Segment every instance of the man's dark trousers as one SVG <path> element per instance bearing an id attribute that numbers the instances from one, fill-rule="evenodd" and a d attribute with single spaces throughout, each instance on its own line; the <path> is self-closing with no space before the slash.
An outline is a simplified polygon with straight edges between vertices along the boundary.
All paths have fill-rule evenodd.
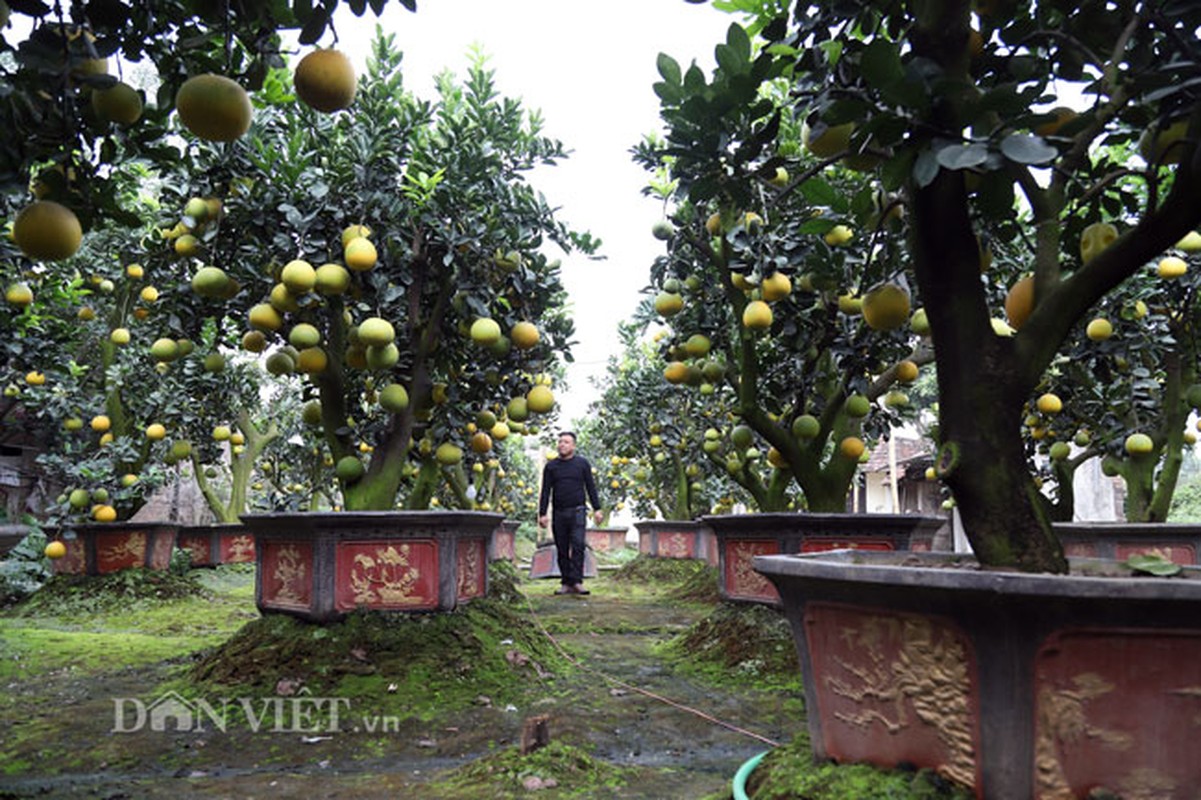
<path id="1" fill-rule="evenodd" d="M 586 508 L 582 506 L 563 509 L 555 508 L 552 519 L 552 532 L 557 551 L 557 557 L 561 580 L 564 585 L 573 585 L 582 584 L 583 579 L 586 538 Z"/>

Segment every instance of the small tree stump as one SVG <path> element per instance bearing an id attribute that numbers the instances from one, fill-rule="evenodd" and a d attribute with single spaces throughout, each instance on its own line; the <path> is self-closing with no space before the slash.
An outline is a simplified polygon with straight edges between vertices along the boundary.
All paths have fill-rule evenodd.
<path id="1" fill-rule="evenodd" d="M 522 726 L 520 750 L 522 755 L 526 755 L 550 743 L 549 715 L 539 715 L 525 719 Z"/>

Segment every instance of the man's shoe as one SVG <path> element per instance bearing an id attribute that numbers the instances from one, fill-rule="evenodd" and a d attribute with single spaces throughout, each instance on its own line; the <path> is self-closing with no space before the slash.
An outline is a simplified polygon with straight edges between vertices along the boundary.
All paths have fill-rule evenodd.
<path id="1" fill-rule="evenodd" d="M 580 595 L 589 595 L 590 593 L 589 589 L 584 588 L 582 584 L 575 584 L 571 587 L 571 591 L 575 594 Z"/>
<path id="2" fill-rule="evenodd" d="M 573 586 L 567 584 L 563 584 L 555 590 L 554 595 L 564 595 L 574 593 Z"/>

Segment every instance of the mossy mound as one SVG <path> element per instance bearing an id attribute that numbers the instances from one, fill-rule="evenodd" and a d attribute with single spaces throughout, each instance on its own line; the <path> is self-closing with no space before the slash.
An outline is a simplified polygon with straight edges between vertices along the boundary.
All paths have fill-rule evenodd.
<path id="1" fill-rule="evenodd" d="M 447 613 L 415 613 L 355 612 L 336 624 L 314 625 L 282 614 L 269 614 L 244 626 L 229 640 L 203 655 L 188 673 L 186 691 L 216 692 L 234 688 L 250 694 L 289 694 L 304 688 L 313 694 L 386 701 L 386 705 L 417 716 L 471 706 L 483 695 L 498 703 L 512 702 L 561 666 L 562 659 L 527 616 L 511 565 L 492 565 L 490 595 Z"/>
<path id="2" fill-rule="evenodd" d="M 882 770 L 866 765 L 840 765 L 829 762 L 817 764 L 813 763 L 808 736 L 801 735 L 789 743 L 769 752 L 747 779 L 746 794 L 752 800 L 845 800 L 849 798 L 891 798 L 895 800 L 967 800 L 975 795 L 964 788 L 950 782 L 931 770 Z"/>
<path id="3" fill-rule="evenodd" d="M 449 800 L 472 800 L 484 796 L 481 792 L 486 788 L 488 797 L 503 799 L 525 798 L 540 790 L 553 790 L 546 796 L 590 798 L 621 797 L 621 787 L 629 781 L 634 772 L 591 757 L 581 749 L 557 741 L 523 756 L 516 747 L 483 757 L 453 771 L 446 777 L 426 787 L 429 795 Z"/>
<path id="4" fill-rule="evenodd" d="M 611 579 L 617 582 L 682 585 L 711 581 L 716 588 L 715 569 L 704 562 L 693 559 L 681 559 L 654 557 L 641 554 L 612 574 Z"/>
<path id="5" fill-rule="evenodd" d="M 65 616 L 76 617 L 82 614 L 130 610 L 135 607 L 182 599 L 208 596 L 211 592 L 203 586 L 194 573 L 143 569 L 124 570 L 100 576 L 56 575 L 15 609 L 20 616 Z"/>
<path id="6" fill-rule="evenodd" d="M 711 613 L 668 642 L 664 649 L 664 654 L 677 660 L 691 663 L 696 669 L 728 679 L 743 680 L 749 676 L 760 678 L 778 678 L 786 682 L 799 679 L 799 667 L 793 636 L 788 622 L 780 612 L 770 607 L 754 604 L 722 603 Z"/>

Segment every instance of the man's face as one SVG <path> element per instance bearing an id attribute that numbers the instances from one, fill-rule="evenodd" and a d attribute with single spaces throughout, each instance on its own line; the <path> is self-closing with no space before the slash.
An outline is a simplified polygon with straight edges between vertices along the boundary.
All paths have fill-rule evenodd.
<path id="1" fill-rule="evenodd" d="M 575 441 L 573 437 L 569 435 L 561 435 L 558 439 L 558 453 L 561 458 L 569 458 L 573 456 L 575 449 Z"/>

